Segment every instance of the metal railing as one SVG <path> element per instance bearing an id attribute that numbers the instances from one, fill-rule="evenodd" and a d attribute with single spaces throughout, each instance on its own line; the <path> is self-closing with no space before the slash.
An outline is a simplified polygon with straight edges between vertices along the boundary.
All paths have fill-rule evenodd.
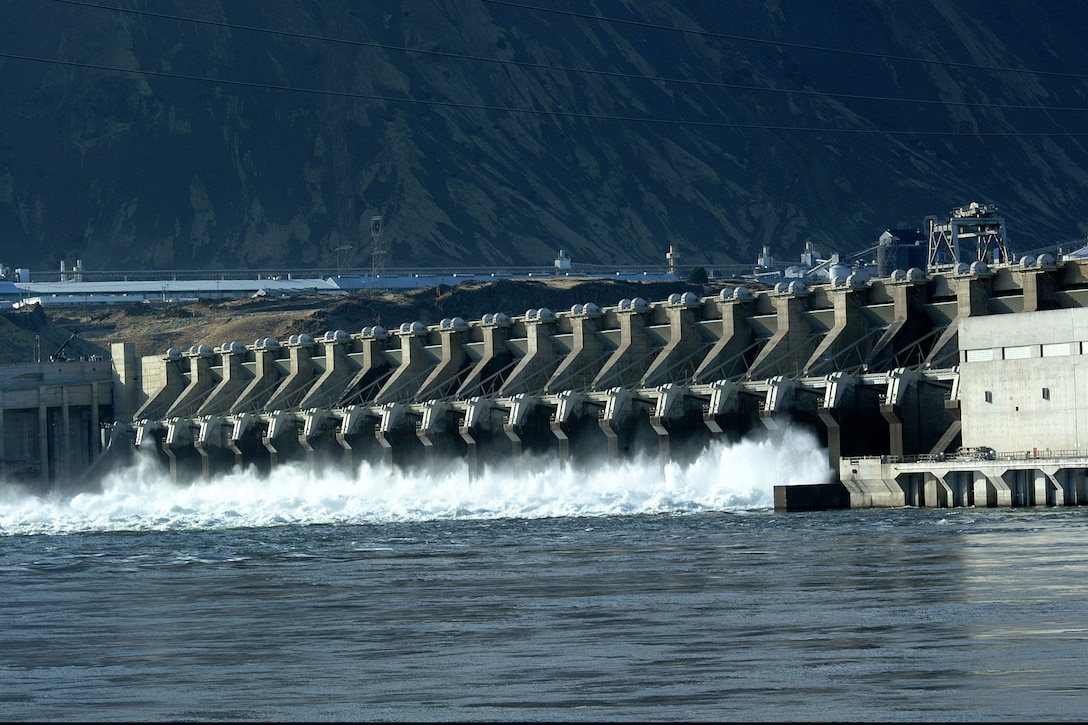
<path id="1" fill-rule="evenodd" d="M 1024 451 L 1013 451 L 999 452 L 986 447 L 961 449 L 955 452 L 931 454 L 854 456 L 845 459 L 853 463 L 878 460 L 883 464 L 948 463 L 979 461 L 1050 461 L 1076 459 L 1088 459 L 1088 451 L 1073 449 L 1065 450 L 1035 449 Z"/>

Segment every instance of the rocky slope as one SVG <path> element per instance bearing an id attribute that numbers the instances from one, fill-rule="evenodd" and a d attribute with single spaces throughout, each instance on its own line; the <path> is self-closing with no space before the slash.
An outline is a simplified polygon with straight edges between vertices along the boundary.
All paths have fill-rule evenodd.
<path id="1" fill-rule="evenodd" d="M 549 2 L 493 0 L 207 0 L 199 3 L 118 1 L 105 6 L 72 0 L 0 0 L 0 264 L 49 271 L 82 260 L 86 269 L 295 269 L 497 265 L 549 265 L 560 248 L 584 264 L 661 264 L 670 245 L 690 264 L 753 263 L 765 244 L 776 258 L 794 260 L 808 239 L 824 254 L 870 247 L 885 228 L 913 227 L 971 201 L 996 204 L 1009 220 L 1009 237 L 1019 251 L 1074 239 L 1088 233 L 1088 153 L 1082 123 L 1088 104 L 1087 0 L 920 0 L 916 2 L 775 0 L 729 5 L 703 0 Z"/>

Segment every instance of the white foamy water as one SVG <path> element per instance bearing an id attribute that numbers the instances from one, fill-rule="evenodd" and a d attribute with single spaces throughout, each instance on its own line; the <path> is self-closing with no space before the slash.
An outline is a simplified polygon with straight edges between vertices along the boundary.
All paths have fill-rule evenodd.
<path id="1" fill-rule="evenodd" d="M 712 443 L 693 463 L 660 465 L 654 458 L 640 458 L 587 470 L 581 467 L 561 468 L 557 461 L 529 460 L 519 470 L 507 465 L 485 467 L 472 479 L 465 461 L 449 461 L 440 473 L 429 474 L 363 463 L 353 478 L 336 469 L 313 470 L 301 464 L 283 464 L 263 478 L 248 470 L 184 485 L 171 482 L 168 472 L 149 458 L 140 458 L 131 466 L 106 477 L 99 491 L 66 496 L 21 496 L 0 484 L 0 535 L 51 534 L 93 531 L 209 529 L 287 525 L 401 522 L 449 519 L 537 518 L 565 516 L 601 516 L 773 508 L 774 485 L 825 482 L 829 479 L 827 452 L 808 431 L 787 430 L 777 435 L 731 443 Z"/>

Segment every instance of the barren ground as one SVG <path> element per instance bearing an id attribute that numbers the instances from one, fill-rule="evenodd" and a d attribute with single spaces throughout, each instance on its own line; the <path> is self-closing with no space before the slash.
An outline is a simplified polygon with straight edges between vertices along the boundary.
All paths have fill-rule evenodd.
<path id="1" fill-rule="evenodd" d="M 364 291 L 342 296 L 300 296 L 177 303 L 100 304 L 77 308 L 60 307 L 0 315 L 0 331 L 6 343 L 0 347 L 0 363 L 45 361 L 75 332 L 63 353 L 71 357 L 107 355 L 111 342 L 133 342 L 138 356 L 161 354 L 172 347 L 184 350 L 199 343 L 213 347 L 236 340 L 248 344 L 259 338 L 270 337 L 281 340 L 293 334 L 305 333 L 315 337 L 338 328 L 353 333 L 373 324 L 392 330 L 412 320 L 434 325 L 443 318 L 459 316 L 470 321 L 496 311 L 519 316 L 529 308 L 546 307 L 558 312 L 589 301 L 607 307 L 625 298 L 642 297 L 651 302 L 666 299 L 674 292 L 692 291 L 702 296 L 716 293 L 716 288 L 679 282 L 634 282 L 603 280 L 596 278 L 568 278 L 547 280 L 500 280 L 484 283 L 469 282 L 456 287 L 442 286 L 395 292 Z"/>

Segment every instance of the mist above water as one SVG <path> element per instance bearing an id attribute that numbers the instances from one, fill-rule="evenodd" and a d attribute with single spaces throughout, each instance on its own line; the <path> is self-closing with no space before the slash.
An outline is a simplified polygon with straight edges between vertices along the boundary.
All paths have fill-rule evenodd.
<path id="1" fill-rule="evenodd" d="M 808 431 L 788 429 L 733 443 L 714 442 L 689 464 L 660 464 L 656 458 L 641 457 L 597 467 L 561 467 L 558 460 L 529 459 L 516 469 L 513 464 L 482 466 L 478 476 L 470 477 L 467 462 L 453 459 L 438 472 L 424 473 L 363 462 L 352 477 L 334 468 L 312 469 L 302 464 L 282 464 L 263 477 L 250 469 L 184 485 L 170 481 L 169 472 L 150 456 L 140 454 L 132 464 L 105 477 L 99 490 L 71 495 L 30 496 L 0 482 L 0 535 L 55 534 L 95 531 L 208 529 L 320 524 L 358 524 L 460 519 L 531 518 L 761 510 L 772 508 L 775 485 L 828 482 L 827 452 Z"/>

